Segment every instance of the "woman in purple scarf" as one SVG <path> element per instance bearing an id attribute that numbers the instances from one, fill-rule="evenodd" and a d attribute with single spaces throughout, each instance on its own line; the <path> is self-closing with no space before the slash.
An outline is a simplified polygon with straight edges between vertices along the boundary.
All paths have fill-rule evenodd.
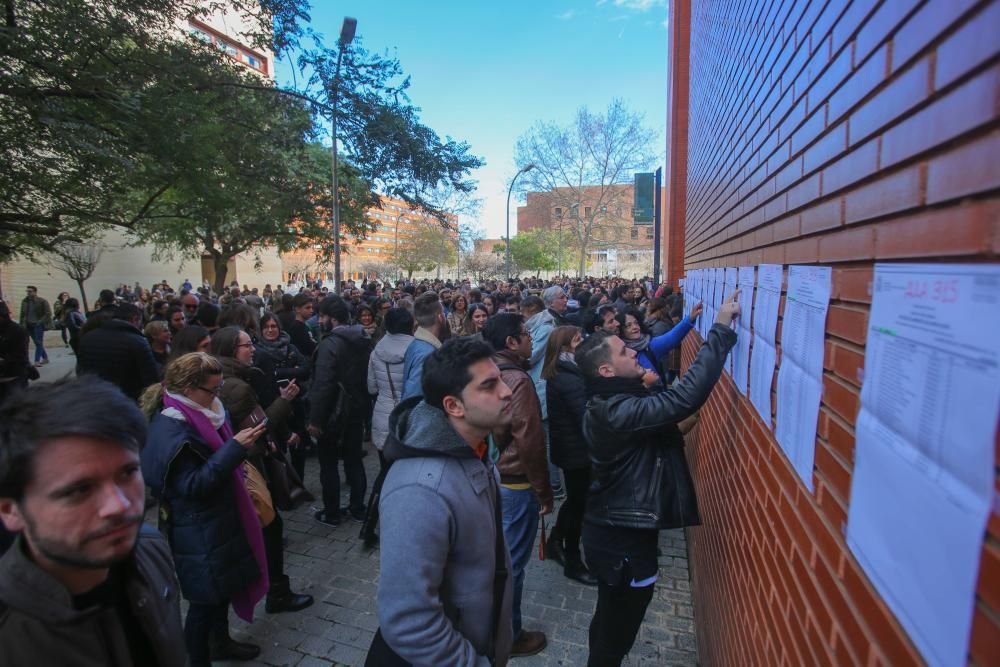
<path id="1" fill-rule="evenodd" d="M 234 641 L 229 635 L 228 608 L 231 603 L 239 618 L 252 622 L 254 606 L 268 590 L 267 568 L 261 526 L 244 484 L 244 463 L 250 449 L 265 430 L 265 425 L 245 429 L 234 435 L 218 395 L 224 383 L 220 361 L 207 354 L 195 352 L 179 357 L 167 366 L 163 384 L 149 387 L 141 399 L 142 408 L 151 418 L 149 437 L 141 456 L 142 473 L 160 505 L 160 526 L 170 541 L 181 590 L 190 604 L 185 623 L 185 638 L 192 667 L 208 666 L 211 660 L 251 660 L 259 654 L 258 646 Z"/>

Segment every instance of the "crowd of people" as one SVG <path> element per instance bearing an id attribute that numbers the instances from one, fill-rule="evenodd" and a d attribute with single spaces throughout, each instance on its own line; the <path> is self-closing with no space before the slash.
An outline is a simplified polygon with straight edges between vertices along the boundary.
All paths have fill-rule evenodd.
<path id="1" fill-rule="evenodd" d="M 680 377 L 680 344 L 702 312 L 698 303 L 685 318 L 680 294 L 647 280 L 567 279 L 498 281 L 345 282 L 333 290 L 321 283 L 254 290 L 234 284 L 218 295 L 207 284 L 104 289 L 89 313 L 64 292 L 51 305 L 29 286 L 15 322 L 11 307 L 0 301 L 0 518 L 19 540 L 0 565 L 63 562 L 46 548 L 75 546 L 45 539 L 24 505 L 45 440 L 81 439 L 116 442 L 132 476 L 142 473 L 167 547 L 154 534 L 135 540 L 144 498 L 119 498 L 113 518 L 88 537 L 131 538 L 145 549 L 169 554 L 183 596 L 190 602 L 182 633 L 192 666 L 218 659 L 252 660 L 260 648 L 230 638 L 227 609 L 249 621 L 259 599 L 268 613 L 295 612 L 313 604 L 311 596 L 295 593 L 284 571 L 282 510 L 289 509 L 288 486 L 301 483 L 313 453 L 320 473 L 314 520 L 328 528 L 355 521 L 380 539 L 379 627 L 367 664 L 504 664 L 508 658 L 536 654 L 548 643 L 544 633 L 523 627 L 520 608 L 526 568 L 537 540 L 539 520 L 563 500 L 547 540 L 547 556 L 572 580 L 598 587 L 598 603 L 590 630 L 590 665 L 619 665 L 632 646 L 656 581 L 656 530 L 698 523 L 694 491 L 683 457 L 683 437 L 715 382 L 736 335 L 729 326 L 717 326 L 687 373 Z M 89 394 L 104 397 L 122 417 L 42 429 L 10 417 L 34 410 L 58 409 L 68 395 L 82 405 Z M 43 333 L 55 327 L 76 357 L 77 380 L 29 384 L 48 360 Z M 158 648 L 167 621 L 117 648 L 135 659 L 156 653 L 160 664 L 172 664 Z M 133 601 L 121 571 L 110 603 L 124 609 Z M 371 450 L 379 456 L 380 474 L 370 486 L 363 459 Z M 68 585 L 72 608 L 103 601 Z M 719 310 L 718 324 L 729 325 L 739 308 L 734 302 Z M 0 573 L 0 613 L 10 601 Z M 118 557 L 93 561 L 114 573 Z M 341 463 L 348 490 L 341 504 Z M 106 399 L 113 385 L 121 398 Z"/>

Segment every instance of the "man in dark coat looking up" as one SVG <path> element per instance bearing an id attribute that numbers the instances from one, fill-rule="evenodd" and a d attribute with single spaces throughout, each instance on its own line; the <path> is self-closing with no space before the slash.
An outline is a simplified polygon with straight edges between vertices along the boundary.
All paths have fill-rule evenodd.
<path id="1" fill-rule="evenodd" d="M 138 307 L 130 304 L 121 304 L 115 309 L 113 318 L 104 322 L 97 328 L 81 339 L 77 364 L 77 374 L 92 373 L 116 385 L 129 397 L 137 401 L 145 388 L 160 381 L 156 363 L 149 343 L 141 331 L 142 314 Z"/>
<path id="2" fill-rule="evenodd" d="M 589 490 L 583 528 L 583 541 L 587 563 L 598 580 L 598 601 L 589 632 L 589 667 L 619 666 L 631 648 L 653 594 L 658 571 L 657 551 L 658 531 L 700 524 L 694 487 L 683 452 L 684 440 L 678 424 L 703 406 L 720 376 L 728 353 L 737 341 L 730 323 L 739 313 L 738 292 L 719 309 L 708 338 L 681 381 L 665 391 L 652 395 L 641 380 L 646 371 L 620 337 L 602 332 L 592 334 L 576 349 L 575 358 L 584 376 L 590 398 L 583 419 L 583 432 L 593 467 L 593 481 Z"/>

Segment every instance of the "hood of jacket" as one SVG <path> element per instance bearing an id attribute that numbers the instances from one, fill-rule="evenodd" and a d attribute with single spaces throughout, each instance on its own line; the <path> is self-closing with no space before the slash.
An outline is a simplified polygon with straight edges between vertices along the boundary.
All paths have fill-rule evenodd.
<path id="1" fill-rule="evenodd" d="M 405 356 L 406 349 L 414 339 L 413 335 L 401 334 L 387 334 L 378 342 L 373 351 L 373 355 L 377 357 L 379 361 L 390 364 L 394 364 L 403 363 Z"/>
<path id="2" fill-rule="evenodd" d="M 555 319 L 550 311 L 546 309 L 537 313 L 525 321 L 525 325 L 529 332 L 533 333 L 538 330 L 544 325 L 548 325 L 552 327 L 556 326 Z"/>
<path id="3" fill-rule="evenodd" d="M 468 444 L 453 428 L 442 410 L 430 406 L 419 396 L 413 396 L 399 403 L 389 416 L 389 432 L 382 452 L 389 462 L 406 458 L 437 456 L 444 456 L 462 458 L 476 457 L 476 453 Z"/>
<path id="4" fill-rule="evenodd" d="M 356 324 L 354 325 L 348 325 L 338 326 L 329 333 L 328 336 L 335 336 L 343 340 L 352 346 L 360 348 L 365 348 L 369 343 L 371 339 L 362 326 Z"/>

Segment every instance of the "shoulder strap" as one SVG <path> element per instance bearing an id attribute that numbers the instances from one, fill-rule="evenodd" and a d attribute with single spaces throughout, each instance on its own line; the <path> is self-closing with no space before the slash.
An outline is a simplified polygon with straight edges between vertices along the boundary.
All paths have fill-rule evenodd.
<path id="1" fill-rule="evenodd" d="M 392 398 L 394 403 L 398 402 L 397 393 L 395 388 L 391 370 L 388 362 L 384 362 L 388 379 L 390 385 L 391 393 Z"/>

